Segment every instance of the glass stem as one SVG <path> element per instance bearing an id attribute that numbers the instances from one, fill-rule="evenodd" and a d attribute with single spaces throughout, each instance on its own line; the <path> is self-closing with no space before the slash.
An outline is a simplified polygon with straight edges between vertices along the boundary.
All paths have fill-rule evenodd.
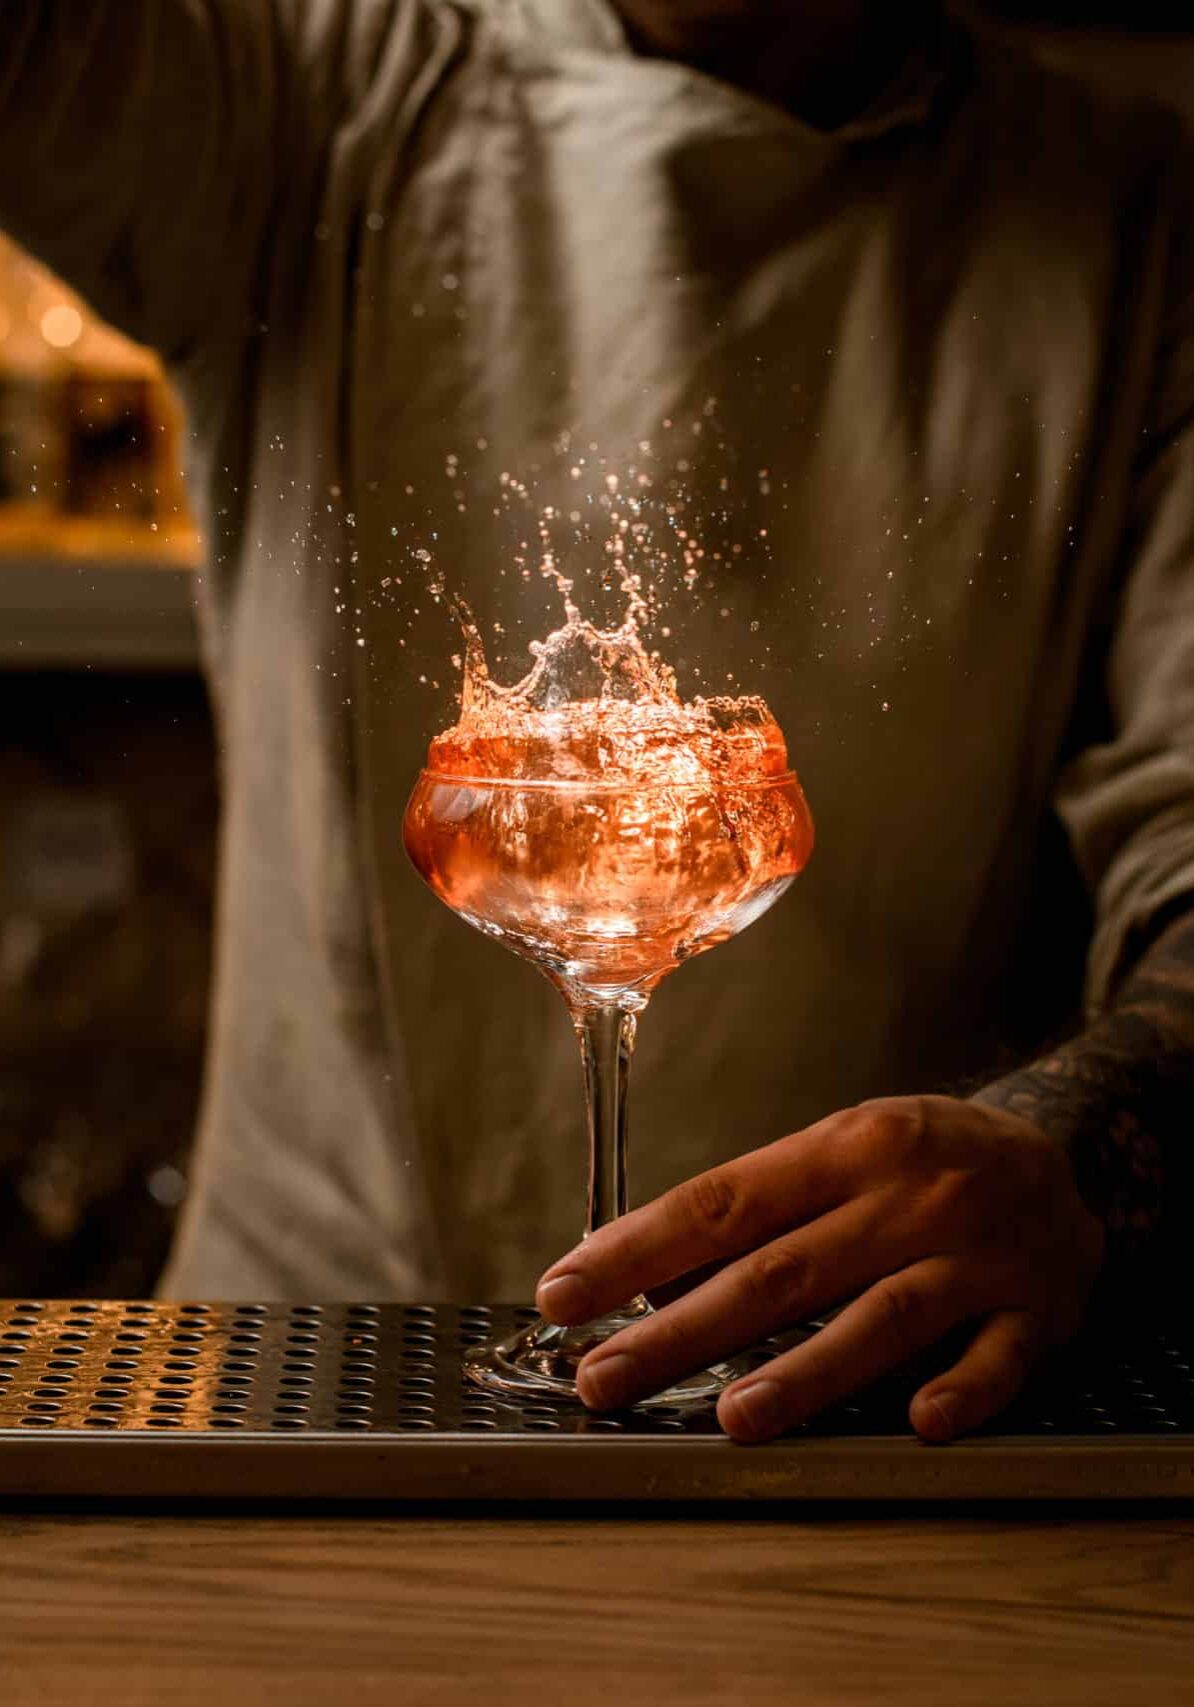
<path id="1" fill-rule="evenodd" d="M 585 1237 L 625 1213 L 627 1206 L 627 1123 L 626 1112 L 629 1071 L 636 1029 L 636 1013 L 613 1005 L 573 1009 L 572 1019 L 581 1045 L 585 1076 L 590 1153 L 590 1169 Z"/>

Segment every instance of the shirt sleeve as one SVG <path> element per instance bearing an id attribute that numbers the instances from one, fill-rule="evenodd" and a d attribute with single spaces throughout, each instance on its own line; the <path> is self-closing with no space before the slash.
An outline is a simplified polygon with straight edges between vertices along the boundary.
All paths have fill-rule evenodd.
<path id="1" fill-rule="evenodd" d="M 1166 286 L 1152 383 L 1140 439 L 1124 542 L 1121 576 L 1102 686 L 1106 736 L 1078 753 L 1059 778 L 1056 805 L 1095 902 L 1095 930 L 1088 962 L 1087 1008 L 1093 1019 L 1107 1006 L 1159 915 L 1187 896 L 1194 905 L 1194 207 L 1192 202 L 1187 217 L 1175 212 L 1164 259 Z M 1182 151 L 1183 179 L 1188 177 L 1194 156 Z"/>
<path id="2" fill-rule="evenodd" d="M 282 174 L 279 165 L 297 118 L 294 70 L 295 32 L 288 0 L 0 0 L 0 224 L 82 293 L 107 319 L 173 358 L 185 356 L 197 341 L 249 315 L 254 279 Z M 344 9 L 344 0 L 308 0 L 308 11 L 324 19 Z"/>

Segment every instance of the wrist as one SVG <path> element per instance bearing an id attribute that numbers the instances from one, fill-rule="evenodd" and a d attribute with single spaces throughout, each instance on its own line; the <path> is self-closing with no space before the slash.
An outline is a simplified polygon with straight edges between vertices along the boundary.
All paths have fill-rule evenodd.
<path id="1" fill-rule="evenodd" d="M 1142 1111 L 1138 1073 L 1126 1078 L 1121 1060 L 1098 1057 L 1085 1041 L 986 1085 L 971 1099 L 1029 1119 L 1067 1153 L 1079 1197 L 1105 1230 L 1104 1273 L 1137 1269 L 1154 1239 L 1163 1204 L 1163 1148 Z"/>

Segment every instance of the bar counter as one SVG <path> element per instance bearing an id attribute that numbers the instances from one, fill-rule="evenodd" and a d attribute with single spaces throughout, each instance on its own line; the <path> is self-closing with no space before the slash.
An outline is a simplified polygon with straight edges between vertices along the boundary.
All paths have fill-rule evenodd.
<path id="1" fill-rule="evenodd" d="M 1051 1707 L 1165 1707 L 1194 1700 L 1194 1516 L 1189 1508 L 974 1508 L 937 1511 L 793 1510 L 595 1516 L 564 1508 L 475 1513 L 392 1510 L 304 1512 L 18 1509 L 0 1511 L 0 1698 L 8 1707 L 169 1703 L 437 1707 L 466 1702 L 668 1707 L 669 1703 L 866 1707 L 1046 1703 Z"/>

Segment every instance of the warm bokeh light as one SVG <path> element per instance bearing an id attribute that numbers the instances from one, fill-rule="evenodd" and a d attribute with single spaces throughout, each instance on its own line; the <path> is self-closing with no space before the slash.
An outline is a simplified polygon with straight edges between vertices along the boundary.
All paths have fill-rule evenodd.
<path id="1" fill-rule="evenodd" d="M 78 310 L 69 304 L 58 304 L 46 310 L 40 320 L 40 331 L 46 342 L 56 349 L 68 349 L 79 340 L 83 331 L 83 319 Z"/>
<path id="2" fill-rule="evenodd" d="M 50 561 L 128 562 L 194 566 L 199 562 L 200 543 L 188 508 L 179 454 L 181 414 L 155 355 L 104 323 L 61 281 L 0 232 L 0 516 L 0 579 L 7 572 L 8 560 L 38 554 Z"/>

